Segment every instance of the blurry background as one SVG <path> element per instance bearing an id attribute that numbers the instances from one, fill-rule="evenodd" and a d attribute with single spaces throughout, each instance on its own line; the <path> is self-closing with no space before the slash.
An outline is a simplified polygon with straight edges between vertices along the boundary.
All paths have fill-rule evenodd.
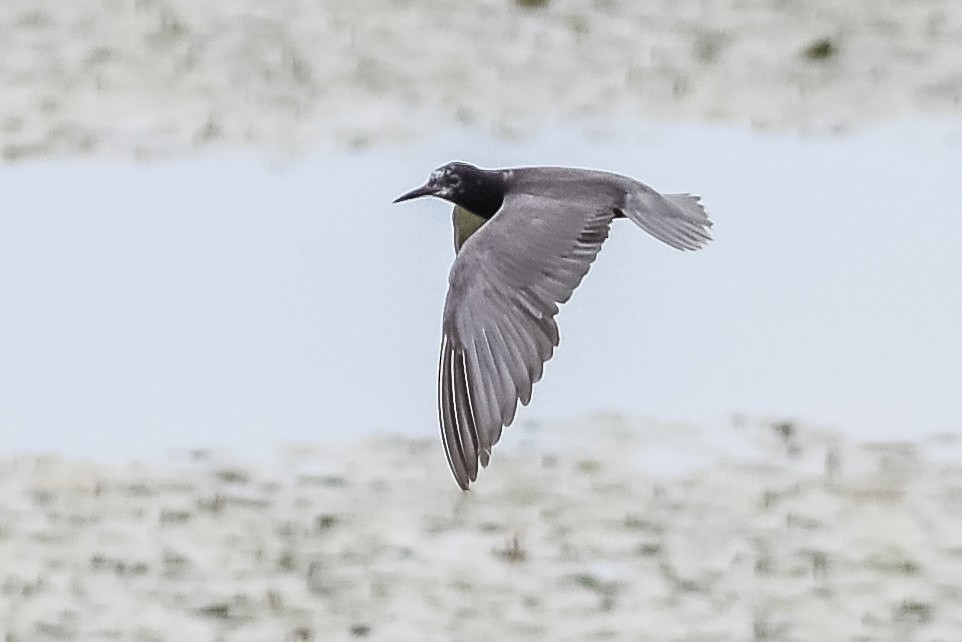
<path id="1" fill-rule="evenodd" d="M 938 639 L 958 639 L 961 586 L 926 567 L 952 568 L 962 547 L 942 520 L 957 517 L 956 478 L 962 373 L 962 7 L 950 1 L 758 2 L 499 0 L 207 2 L 168 0 L 10 0 L 0 10 L 0 547 L 26 564 L 8 571 L 0 590 L 0 629 L 9 639 L 261 639 L 326 639 L 410 635 L 420 639 L 482 639 L 494 635 L 702 639 L 905 639 L 925 627 Z M 715 223 L 713 244 L 698 254 L 675 253 L 627 224 L 618 224 L 591 274 L 560 315 L 562 346 L 472 495 L 459 499 L 446 475 L 435 423 L 435 367 L 446 278 L 453 255 L 448 204 L 428 201 L 392 206 L 394 196 L 423 182 L 432 169 L 455 158 L 487 166 L 554 164 L 600 168 L 635 176 L 660 190 L 699 193 Z M 721 526 L 694 533 L 720 488 L 730 488 L 733 511 L 718 507 Z M 764 599 L 758 564 L 780 580 L 792 606 Z M 787 494 L 800 503 L 776 518 L 750 513 Z M 141 627 L 122 617 L 164 594 Z M 804 537 L 773 528 L 801 515 L 810 520 Z M 903 444 L 848 453 L 846 444 L 881 439 Z M 732 473 L 720 455 L 768 462 Z M 585 631 L 548 622 L 559 609 L 577 617 Z M 823 484 L 869 470 L 853 491 Z M 509 630 L 484 621 L 485 608 L 508 614 Z M 845 603 L 843 621 L 813 615 Z M 702 549 L 720 553 L 700 567 L 689 559 Z M 570 591 L 546 598 L 543 587 L 560 582 Z M 692 475 L 681 485 L 644 475 Z M 571 611 L 568 594 L 596 596 Z M 891 503 L 861 511 L 865 495 Z M 865 594 L 881 600 L 867 605 L 841 599 Z M 624 457 L 627 464 L 610 470 L 597 462 Z M 484 558 L 459 566 L 472 546 Z M 949 469 L 918 463 L 939 456 Z"/>
<path id="2" fill-rule="evenodd" d="M 486 165 L 565 164 L 603 168 L 637 177 L 664 191 L 700 192 L 716 224 L 717 243 L 701 254 L 680 255 L 620 224 L 589 280 L 561 316 L 564 343 L 523 420 L 604 410 L 675 420 L 716 420 L 732 413 L 789 417 L 866 434 L 914 434 L 959 428 L 962 413 L 954 402 L 962 376 L 962 270 L 952 241 L 962 233 L 962 124 L 962 22 L 949 2 L 848 4 L 823 3 L 415 2 L 282 2 L 263 8 L 142 0 L 134 2 L 11 3 L 0 14 L 0 150 L 0 262 L 0 420 L 7 452 L 56 451 L 99 457 L 150 457 L 174 446 L 218 445 L 257 454 L 280 440 L 326 439 L 381 431 L 423 435 L 434 431 L 434 373 L 440 314 L 452 252 L 448 207 L 435 201 L 392 207 L 389 201 L 450 159 Z"/>

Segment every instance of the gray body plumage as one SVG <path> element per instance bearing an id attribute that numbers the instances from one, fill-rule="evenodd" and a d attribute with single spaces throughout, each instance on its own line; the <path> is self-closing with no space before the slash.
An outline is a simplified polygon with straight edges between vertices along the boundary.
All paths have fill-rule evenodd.
<path id="1" fill-rule="evenodd" d="M 697 197 L 686 194 L 662 195 L 646 185 L 624 176 L 600 171 L 548 167 L 493 170 L 503 193 L 503 201 L 490 220 L 456 204 L 454 215 L 456 258 L 449 276 L 449 289 L 444 307 L 439 372 L 439 415 L 444 446 L 453 475 L 463 490 L 476 479 L 479 465 L 486 466 L 504 427 L 512 424 L 519 401 L 525 405 L 560 339 L 555 319 L 559 304 L 566 302 L 588 271 L 608 235 L 611 222 L 618 217 L 627 218 L 659 240 L 679 250 L 697 250 L 709 242 L 710 222 Z M 452 190 L 463 189 L 462 178 L 447 176 L 450 185 L 429 193 L 459 202 Z M 454 163 L 432 174 L 432 180 L 445 180 L 438 173 L 452 166 L 461 172 L 487 171 Z"/>

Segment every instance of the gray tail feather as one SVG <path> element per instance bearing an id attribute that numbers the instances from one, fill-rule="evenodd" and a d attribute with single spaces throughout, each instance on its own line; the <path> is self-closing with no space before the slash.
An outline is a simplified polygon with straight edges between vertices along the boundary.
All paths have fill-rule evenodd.
<path id="1" fill-rule="evenodd" d="M 709 231 L 712 224 L 697 195 L 685 194 L 671 194 L 663 195 L 643 185 L 643 189 L 631 190 L 626 199 L 623 214 L 655 238 L 674 248 L 681 250 L 698 250 L 712 240 Z"/>

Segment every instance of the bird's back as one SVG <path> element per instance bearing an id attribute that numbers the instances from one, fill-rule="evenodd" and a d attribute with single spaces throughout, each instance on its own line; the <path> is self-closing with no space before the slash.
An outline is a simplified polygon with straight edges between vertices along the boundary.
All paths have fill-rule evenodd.
<path id="1" fill-rule="evenodd" d="M 566 206 L 590 209 L 620 207 L 632 185 L 647 187 L 638 182 L 621 175 L 602 171 L 559 167 L 524 167 L 511 170 L 506 183 L 506 191 L 512 194 L 525 194 L 551 201 L 564 202 Z"/>
<path id="2" fill-rule="evenodd" d="M 557 167 L 530 167 L 511 170 L 506 182 L 508 192 L 515 195 L 526 194 L 534 198 L 538 209 L 546 209 L 554 207 L 585 212 L 612 210 L 615 217 L 626 217 L 659 240 L 674 248 L 682 250 L 697 250 L 710 241 L 709 229 L 712 225 L 699 201 L 700 197 L 687 194 L 661 194 L 646 184 L 626 176 L 602 171 Z"/>

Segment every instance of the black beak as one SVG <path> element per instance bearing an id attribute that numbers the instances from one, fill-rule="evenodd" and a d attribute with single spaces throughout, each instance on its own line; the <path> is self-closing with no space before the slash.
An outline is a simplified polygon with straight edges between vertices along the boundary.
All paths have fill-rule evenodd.
<path id="1" fill-rule="evenodd" d="M 425 196 L 433 195 L 435 191 L 433 187 L 428 184 L 414 189 L 396 198 L 392 203 L 397 203 Z"/>

